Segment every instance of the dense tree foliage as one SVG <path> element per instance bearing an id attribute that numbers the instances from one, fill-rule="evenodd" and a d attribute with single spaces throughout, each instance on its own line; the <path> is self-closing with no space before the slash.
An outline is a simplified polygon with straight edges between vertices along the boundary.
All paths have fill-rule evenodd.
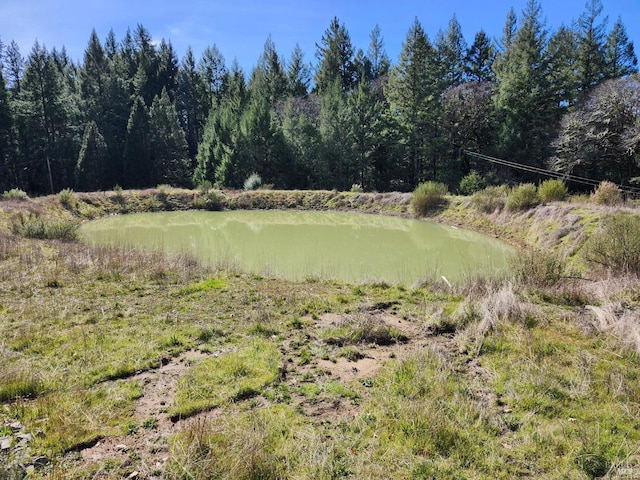
<path id="1" fill-rule="evenodd" d="M 621 18 L 609 26 L 600 0 L 587 0 L 574 25 L 549 30 L 539 1 L 529 0 L 523 12 L 508 11 L 499 43 L 482 29 L 468 42 L 456 17 L 430 38 L 417 17 L 408 30 L 399 58 L 394 62 L 387 56 L 380 26 L 373 27 L 368 47 L 354 46 L 346 26 L 334 17 L 315 47 L 315 64 L 307 61 L 299 45 L 285 58 L 269 36 L 253 70 L 245 73 L 236 62 L 229 66 L 214 43 L 197 58 L 189 48 L 180 61 L 170 41 L 155 41 L 149 31 L 139 24 L 118 40 L 111 31 L 103 41 L 92 31 L 81 63 L 74 64 L 63 49 L 50 51 L 37 41 L 25 59 L 15 42 L 0 45 L 0 191 L 18 187 L 34 195 L 73 187 L 78 190 L 106 190 L 116 186 L 142 188 L 166 183 L 178 186 L 207 185 L 242 188 L 247 177 L 255 173 L 275 188 L 308 188 L 384 190 L 410 190 L 423 181 L 445 182 L 452 191 L 472 171 L 490 181 L 536 181 L 534 174 L 497 167 L 465 155 L 465 150 L 491 155 L 536 168 L 544 168 L 627 184 L 640 177 L 640 87 L 637 58 Z"/>

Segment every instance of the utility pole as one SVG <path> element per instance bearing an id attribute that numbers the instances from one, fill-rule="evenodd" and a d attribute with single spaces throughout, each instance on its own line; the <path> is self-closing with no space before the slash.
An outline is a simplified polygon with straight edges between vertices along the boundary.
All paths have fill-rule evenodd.
<path id="1" fill-rule="evenodd" d="M 51 193 L 53 196 L 54 192 L 55 194 L 53 186 L 52 175 L 49 157 L 47 156 L 46 158 L 48 170 L 49 177 L 50 183 Z"/>

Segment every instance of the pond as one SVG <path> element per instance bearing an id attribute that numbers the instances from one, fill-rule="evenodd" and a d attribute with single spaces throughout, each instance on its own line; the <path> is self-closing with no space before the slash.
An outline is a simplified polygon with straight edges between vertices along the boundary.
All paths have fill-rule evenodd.
<path id="1" fill-rule="evenodd" d="M 337 212 L 253 210 L 214 212 L 194 211 L 133 214 L 108 217 L 86 223 L 80 227 L 81 240 L 93 245 L 107 245 L 162 250 L 170 253 L 189 254 L 213 266 L 237 268 L 243 271 L 267 276 L 298 280 L 313 278 L 334 279 L 355 283 L 380 282 L 410 286 L 419 280 L 430 277 L 457 281 L 465 277 L 503 271 L 513 248 L 493 238 L 470 231 L 426 221 L 374 215 Z"/>

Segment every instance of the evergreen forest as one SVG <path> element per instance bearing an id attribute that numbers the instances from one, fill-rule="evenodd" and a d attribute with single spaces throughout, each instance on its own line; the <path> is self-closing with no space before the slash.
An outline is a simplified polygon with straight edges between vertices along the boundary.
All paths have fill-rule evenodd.
<path id="1" fill-rule="evenodd" d="M 267 184 L 279 189 L 361 189 L 367 191 L 409 191 L 428 179 L 444 183 L 455 192 L 463 178 L 473 172 L 489 183 L 539 181 L 541 169 L 630 187 L 640 180 L 640 81 L 637 58 L 621 18 L 611 22 L 604 18 L 601 0 L 588 0 L 574 24 L 548 29 L 540 2 L 530 0 L 522 12 L 510 11 L 496 39 L 483 30 L 466 40 L 455 16 L 440 31 L 427 33 L 417 18 L 409 27 L 398 59 L 388 58 L 382 30 L 374 27 L 367 46 L 353 46 L 347 27 L 334 17 L 310 54 L 297 47 L 284 57 L 269 36 L 252 72 L 245 72 L 236 61 L 228 62 L 213 43 L 197 59 L 190 48 L 180 60 L 169 39 L 154 43 L 151 33 L 140 24 L 118 40 L 112 30 L 103 41 L 92 31 L 81 63 L 70 59 L 64 48 L 49 50 L 37 41 L 24 57 L 15 41 L 0 46 L 0 191 L 17 188 L 34 195 L 56 192 L 66 188 L 82 191 L 154 187 L 163 183 L 179 187 L 210 186 L 238 189 L 255 173 Z M 466 154 L 476 152 L 526 166 L 516 170 Z M 585 186 L 569 184 L 575 190 Z"/>

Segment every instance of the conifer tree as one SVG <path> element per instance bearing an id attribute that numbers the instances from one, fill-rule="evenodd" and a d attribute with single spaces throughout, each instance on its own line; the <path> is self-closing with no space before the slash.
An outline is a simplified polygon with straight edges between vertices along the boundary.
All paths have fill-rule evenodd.
<path id="1" fill-rule="evenodd" d="M 8 88 L 15 98 L 20 93 L 22 76 L 24 71 L 25 61 L 20 52 L 18 44 L 13 39 L 7 48 L 5 54 L 5 78 L 8 84 Z"/>
<path id="2" fill-rule="evenodd" d="M 549 138 L 555 125 L 554 97 L 549 79 L 548 60 L 546 53 L 547 40 L 540 4 L 535 0 L 529 0 L 522 14 L 522 21 L 515 38 L 508 43 L 508 48 L 501 54 L 500 67 L 497 73 L 497 88 L 495 98 L 498 120 L 501 124 L 499 142 L 500 154 L 504 157 L 521 163 L 541 165 L 545 156 Z"/>
<path id="3" fill-rule="evenodd" d="M 587 0 L 584 11 L 581 15 L 578 20 L 577 71 L 577 79 L 579 92 L 584 94 L 599 83 L 603 78 L 605 60 L 604 55 L 606 28 L 607 19 L 599 20 L 603 9 L 601 0 Z"/>
<path id="4" fill-rule="evenodd" d="M 12 115 L 9 103 L 10 99 L 9 92 L 6 87 L 3 68 L 0 67 L 0 189 L 7 190 L 12 186 L 17 187 L 18 185 L 17 173 L 15 169 L 15 162 L 11 144 L 11 131 L 13 126 Z"/>
<path id="5" fill-rule="evenodd" d="M 401 178 L 407 188 L 411 188 L 421 181 L 425 180 L 428 173 L 435 177 L 435 167 L 432 163 L 430 172 L 425 171 L 427 159 L 435 160 L 433 154 L 435 149 L 433 141 L 434 131 L 434 123 L 438 117 L 438 98 L 441 93 L 438 89 L 439 73 L 435 57 L 435 50 L 417 18 L 408 33 L 401 52 L 398 64 L 392 68 L 385 91 L 386 96 L 389 101 L 392 118 L 398 128 L 401 148 L 399 167 Z"/>
<path id="6" fill-rule="evenodd" d="M 604 54 L 605 70 L 604 78 L 615 78 L 627 76 L 638 71 L 638 60 L 634 51 L 634 44 L 629 39 L 625 28 L 620 18 L 618 18 L 615 23 L 613 28 L 607 37 Z"/>
<path id="7" fill-rule="evenodd" d="M 184 130 L 188 146 L 189 158 L 194 159 L 197 153 L 198 145 L 202 138 L 202 134 L 208 110 L 206 97 L 204 96 L 205 88 L 203 78 L 197 70 L 195 59 L 191 48 L 188 48 L 178 74 L 178 86 L 176 104 L 176 108 Z"/>
<path id="8" fill-rule="evenodd" d="M 205 88 L 206 100 L 205 106 L 207 115 L 212 105 L 219 104 L 225 92 L 225 81 L 228 75 L 228 71 L 226 66 L 224 57 L 215 44 L 205 49 L 198 64 L 198 72 L 203 80 Z"/>
<path id="9" fill-rule="evenodd" d="M 154 182 L 184 187 L 190 185 L 190 167 L 188 159 L 188 149 L 184 132 L 181 128 L 175 108 L 166 89 L 164 88 L 160 97 L 155 97 L 149 112 L 150 146 L 151 165 L 155 178 Z"/>
<path id="10" fill-rule="evenodd" d="M 108 159 L 107 147 L 103 137 L 99 131 L 95 121 L 91 120 L 86 124 L 83 140 L 75 170 L 75 189 L 78 191 L 96 191 L 105 188 L 105 176 Z"/>
<path id="11" fill-rule="evenodd" d="M 288 91 L 291 96 L 298 97 L 307 95 L 311 79 L 310 66 L 304 62 L 304 54 L 299 44 L 296 44 L 290 58 L 287 69 Z"/>
<path id="12" fill-rule="evenodd" d="M 465 79 L 469 81 L 485 82 L 486 81 L 493 81 L 495 77 L 493 70 L 493 64 L 495 60 L 497 52 L 493 43 L 484 30 L 480 30 L 475 36 L 473 44 L 469 47 L 466 58 L 465 73 Z"/>
<path id="13" fill-rule="evenodd" d="M 321 43 L 316 45 L 316 56 L 318 60 L 318 65 L 315 77 L 316 91 L 321 92 L 326 89 L 332 89 L 336 79 L 341 87 L 341 92 L 348 92 L 354 87 L 356 80 L 356 69 L 354 63 L 354 49 L 349 35 L 344 24 L 340 23 L 337 17 L 334 17 L 329 27 L 325 32 L 322 38 Z"/>
<path id="14" fill-rule="evenodd" d="M 436 41 L 436 51 L 438 59 L 443 90 L 452 86 L 460 84 L 463 80 L 465 69 L 465 61 L 467 54 L 467 45 L 462 33 L 462 29 L 455 15 L 450 20 L 446 32 L 439 31 Z"/>
<path id="15" fill-rule="evenodd" d="M 139 96 L 135 98 L 128 121 L 123 160 L 124 166 L 124 176 L 123 178 L 124 186 L 128 188 L 142 188 L 156 185 L 157 173 L 153 169 L 153 165 L 151 160 L 151 156 L 149 128 L 150 124 L 149 114 L 143 98 Z"/>
<path id="16" fill-rule="evenodd" d="M 367 79 L 372 81 L 378 78 L 388 75 L 391 67 L 391 62 L 386 52 L 384 45 L 384 40 L 379 25 L 376 25 L 370 34 L 370 41 L 367 53 L 367 58 L 369 62 L 371 70 L 370 73 L 371 77 Z"/>

